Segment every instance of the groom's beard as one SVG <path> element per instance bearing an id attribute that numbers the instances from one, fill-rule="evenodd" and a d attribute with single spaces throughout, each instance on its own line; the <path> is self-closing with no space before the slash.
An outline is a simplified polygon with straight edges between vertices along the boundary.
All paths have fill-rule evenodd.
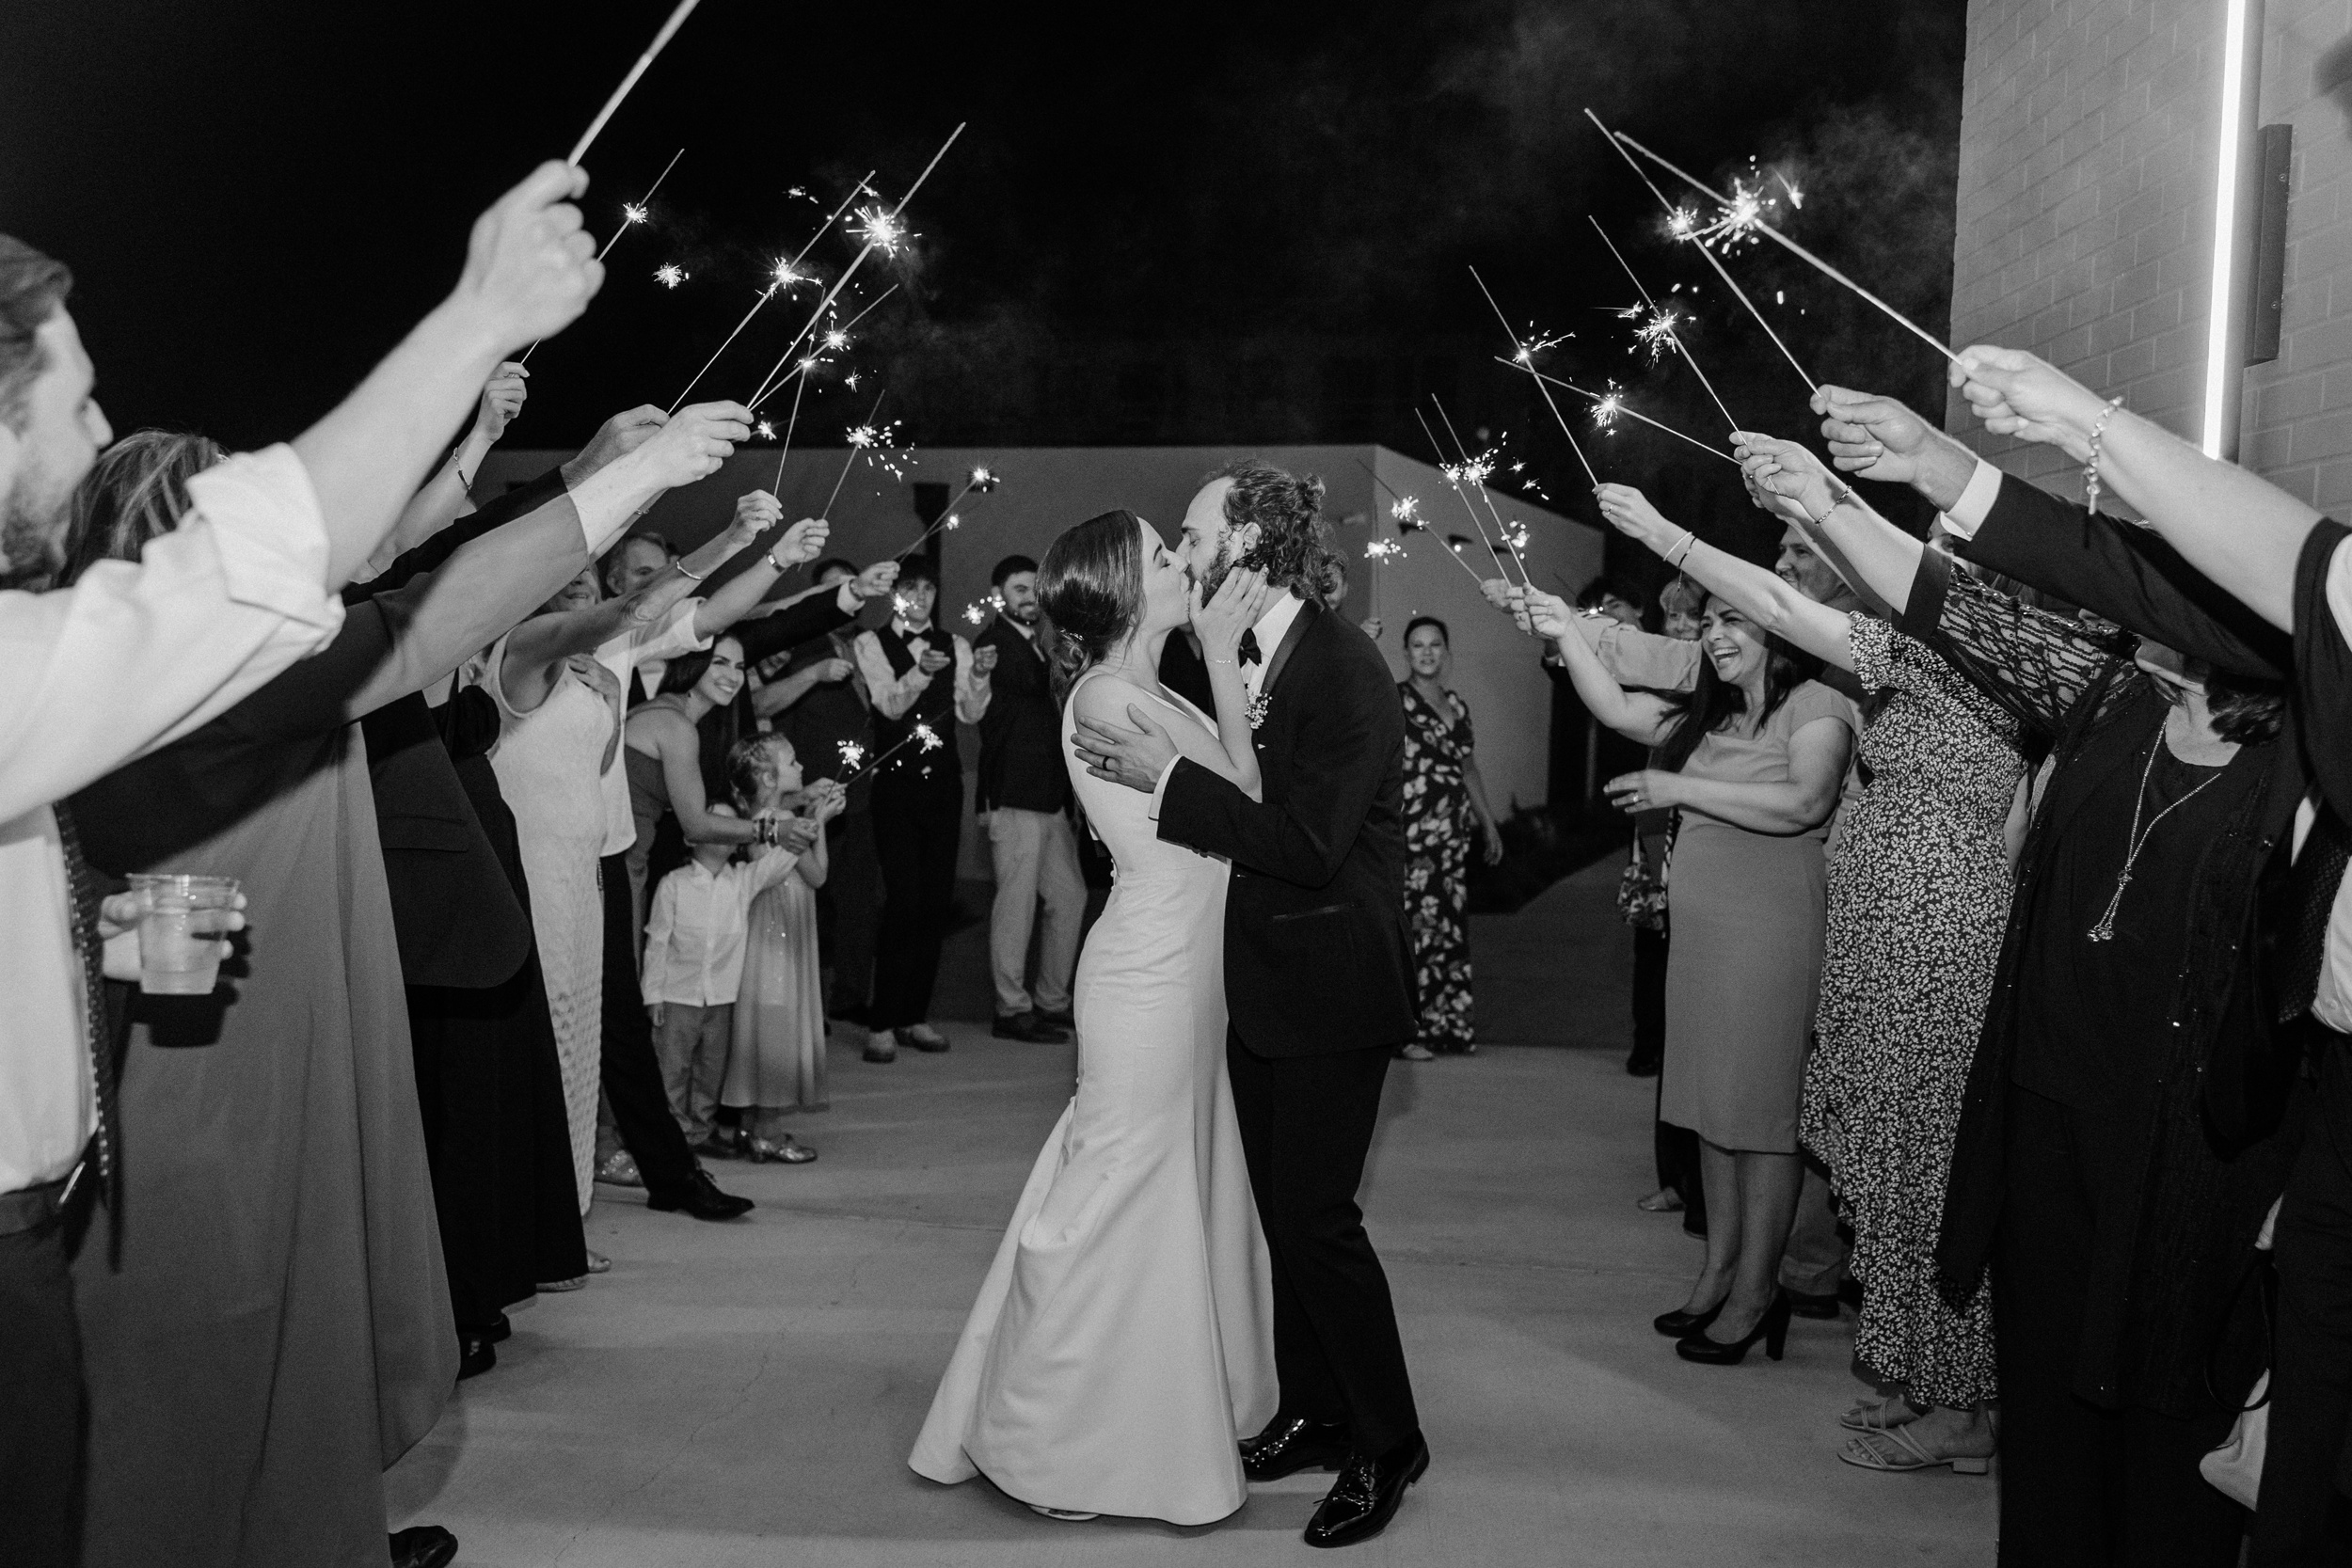
<path id="1" fill-rule="evenodd" d="M 43 590 L 49 587 L 58 570 L 64 565 L 62 504 L 49 507 L 37 498 L 39 475 L 19 474 L 8 494 L 0 497 L 0 589 Z"/>
<path id="2" fill-rule="evenodd" d="M 1195 576 L 1194 580 L 1200 599 L 1213 598 L 1235 564 L 1230 539 L 1220 539 L 1215 560 L 1208 567 Z"/>

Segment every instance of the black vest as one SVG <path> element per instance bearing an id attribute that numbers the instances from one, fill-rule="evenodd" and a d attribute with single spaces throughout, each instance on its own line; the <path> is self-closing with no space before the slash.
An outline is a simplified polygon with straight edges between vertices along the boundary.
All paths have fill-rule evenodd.
<path id="1" fill-rule="evenodd" d="M 929 725 L 942 744 L 927 752 L 919 739 L 911 742 L 877 768 L 876 778 L 903 782 L 944 775 L 960 777 L 961 766 L 956 736 L 954 636 L 934 625 L 912 640 L 950 657 L 950 664 L 938 672 L 901 717 L 891 719 L 877 706 L 872 714 L 875 757 L 906 741 L 917 721 Z M 902 677 L 918 663 L 910 640 L 899 635 L 894 624 L 884 624 L 873 632 L 895 676 Z"/>

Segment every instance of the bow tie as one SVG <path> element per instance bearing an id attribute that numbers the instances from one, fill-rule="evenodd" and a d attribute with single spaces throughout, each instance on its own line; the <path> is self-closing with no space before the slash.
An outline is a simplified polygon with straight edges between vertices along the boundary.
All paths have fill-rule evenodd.
<path id="1" fill-rule="evenodd" d="M 1263 662 L 1261 649 L 1252 629 L 1244 633 L 1239 644 L 1238 657 L 1240 664 L 1245 666 Z"/>

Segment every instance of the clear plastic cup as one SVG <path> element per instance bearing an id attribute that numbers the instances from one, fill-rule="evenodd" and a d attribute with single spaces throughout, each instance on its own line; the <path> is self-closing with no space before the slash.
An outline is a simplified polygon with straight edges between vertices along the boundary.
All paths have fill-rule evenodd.
<path id="1" fill-rule="evenodd" d="M 240 886 L 234 878 L 176 874 L 135 874 L 128 879 L 143 904 L 138 929 L 142 991 L 152 994 L 205 995 L 215 988 L 222 947 L 222 912 L 233 910 Z"/>

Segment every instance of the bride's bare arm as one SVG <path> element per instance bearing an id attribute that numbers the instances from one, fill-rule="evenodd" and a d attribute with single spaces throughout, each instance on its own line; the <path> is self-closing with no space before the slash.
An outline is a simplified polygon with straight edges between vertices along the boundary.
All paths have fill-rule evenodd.
<path id="1" fill-rule="evenodd" d="M 1252 744 L 1245 739 L 1248 767 L 1246 779 L 1232 760 L 1226 745 L 1190 715 L 1128 681 L 1107 674 L 1084 681 L 1072 699 L 1079 720 L 1102 726 L 1132 731 L 1145 718 L 1166 734 L 1180 754 L 1235 784 L 1255 800 L 1260 798 L 1261 783 Z M 1228 705 L 1219 693 L 1220 711 Z M 1235 701 L 1247 704 L 1244 692 Z M 1241 727 L 1248 734 L 1246 717 Z"/>

